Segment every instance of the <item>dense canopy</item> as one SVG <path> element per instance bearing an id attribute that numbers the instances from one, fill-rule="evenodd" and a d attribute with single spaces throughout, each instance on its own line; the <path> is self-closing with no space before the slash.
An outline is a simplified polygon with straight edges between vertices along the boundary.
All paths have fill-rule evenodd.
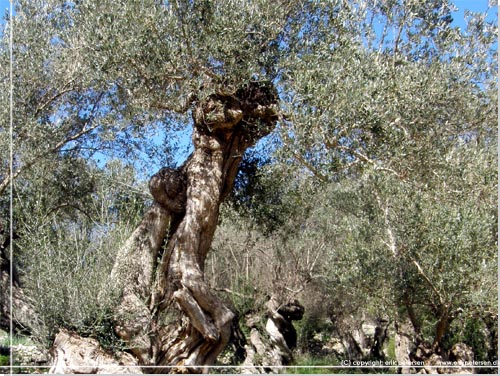
<path id="1" fill-rule="evenodd" d="M 25 0 L 16 2 L 13 20 L 6 17 L 0 47 L 0 218 L 7 229 L 10 200 L 13 204 L 15 282 L 36 320 L 14 315 L 17 327 L 48 348 L 63 327 L 99 340 L 101 346 L 133 354 L 139 365 L 211 365 L 228 343 L 237 348 L 235 325 L 244 327 L 246 365 L 291 364 L 293 356 L 278 345 L 280 357 L 249 356 L 258 350 L 250 334 L 266 326 L 248 317 L 258 313 L 278 323 L 293 308 L 305 315 L 286 342 L 304 357 L 311 356 L 318 333 L 339 338 L 347 352 L 327 358 L 333 363 L 345 356 L 408 359 L 398 349 L 386 350 L 396 337 L 411 333 L 414 348 L 425 348 L 446 360 L 455 344 L 465 342 L 480 360 L 497 358 L 497 127 L 498 111 L 496 6 L 485 7 L 483 14 L 465 11 L 463 23 L 452 0 L 221 1 Z M 367 321 L 388 322 L 381 347 L 355 350 L 353 334 Z M 137 288 L 102 296 L 109 275 L 132 279 L 125 266 L 136 250 Z M 131 327 L 130 317 L 139 317 L 128 305 L 130 295 L 144 306 L 149 336 Z M 7 290 L 7 263 L 10 239 L 3 232 L 1 285 Z M 11 83 L 13 88 L 13 129 L 9 129 Z M 13 137 L 13 171 L 9 170 L 10 131 Z M 173 254 L 187 259 L 192 247 L 193 259 L 175 264 Z M 5 292 L 0 312 L 8 315 Z M 175 330 L 184 343 L 170 341 Z M 9 79 L 11 46 L 13 82 Z M 14 31 L 10 47 L 9 28 Z"/>

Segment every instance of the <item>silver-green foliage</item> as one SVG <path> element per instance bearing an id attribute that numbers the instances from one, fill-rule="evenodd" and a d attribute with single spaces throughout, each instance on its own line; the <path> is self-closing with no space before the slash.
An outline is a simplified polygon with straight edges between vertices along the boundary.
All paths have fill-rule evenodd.
<path id="1" fill-rule="evenodd" d="M 467 27 L 463 30 L 453 26 L 451 16 L 452 5 L 445 1 L 420 2 L 412 1 L 370 2 L 351 2 L 337 10 L 338 19 L 326 23 L 331 12 L 326 4 L 305 28 L 308 32 L 294 41 L 295 56 L 289 59 L 283 89 L 286 94 L 287 125 L 280 128 L 281 148 L 278 156 L 282 166 L 274 171 L 290 171 L 293 175 L 310 176 L 334 186 L 327 192 L 342 202 L 333 204 L 329 197 L 313 198 L 317 204 L 303 240 L 324 238 L 329 244 L 325 259 L 330 261 L 333 292 L 342 292 L 348 302 L 381 307 L 393 313 L 400 307 L 417 311 L 419 325 L 424 325 L 428 340 L 441 340 L 436 323 L 449 324 L 477 314 L 493 313 L 497 304 L 495 279 L 496 262 L 497 102 L 496 24 L 485 20 L 486 14 L 467 14 Z M 374 23 L 382 26 L 382 32 L 373 27 Z M 378 297 L 368 302 L 367 296 Z"/>
<path id="2" fill-rule="evenodd" d="M 467 30 L 461 30 L 451 24 L 451 5 L 446 1 L 419 2 L 407 1 L 381 2 L 361 1 L 341 8 L 333 22 L 323 22 L 328 17 L 333 17 L 332 12 L 324 8 L 309 28 L 318 29 L 323 38 L 318 38 L 316 33 L 304 33 L 304 37 L 294 41 L 295 55 L 288 56 L 283 85 L 287 96 L 284 105 L 290 121 L 280 134 L 284 146 L 282 150 L 285 161 L 305 167 L 320 177 L 332 174 L 339 174 L 370 164 L 380 171 L 393 172 L 402 176 L 409 175 L 417 168 L 417 174 L 429 172 L 438 164 L 444 161 L 442 155 L 455 144 L 457 138 L 475 136 L 495 137 L 497 112 L 496 107 L 496 25 L 485 22 L 485 15 L 469 15 Z M 376 21 L 383 26 L 384 33 L 380 36 L 375 26 Z"/>
<path id="3" fill-rule="evenodd" d="M 231 93 L 250 80 L 271 80 L 278 75 L 277 57 L 280 53 L 280 41 L 290 14 L 299 6 L 294 2 L 271 1 L 241 2 L 180 1 L 164 2 L 152 0 L 138 2 L 122 1 L 18 1 L 14 19 L 8 22 L 1 41 L 1 69 L 2 102 L 0 142 L 8 146 L 9 102 L 9 29 L 14 28 L 13 60 L 14 78 L 14 127 L 15 171 L 21 173 L 43 158 L 58 152 L 76 152 L 90 157 L 97 151 L 131 158 L 151 151 L 150 160 L 165 157 L 152 152 L 150 139 L 156 134 L 184 126 L 190 118 L 191 103 L 215 92 Z M 3 165 L 1 174 L 0 191 L 8 184 L 7 165 Z M 2 161 L 9 160 L 6 153 Z"/>
<path id="4" fill-rule="evenodd" d="M 96 151 L 113 150 L 126 157 L 148 146 L 155 129 L 182 127 L 189 122 L 191 104 L 214 92 L 230 93 L 249 80 L 272 80 L 279 90 L 283 116 L 273 140 L 278 151 L 271 175 L 288 184 L 282 191 L 285 216 L 275 212 L 274 235 L 267 240 L 258 230 L 242 241 L 248 254 L 261 259 L 241 261 L 227 249 L 227 273 L 243 273 L 244 278 L 232 278 L 233 287 L 242 286 L 248 296 L 250 277 L 257 280 L 259 267 L 269 275 L 258 282 L 260 288 L 291 295 L 313 282 L 351 310 L 367 303 L 366 296 L 376 296 L 370 309 L 394 312 L 401 303 L 401 294 L 408 291 L 423 319 L 439 304 L 464 309 L 467 315 L 496 306 L 495 285 L 487 272 L 495 269 L 495 217 L 497 102 L 496 26 L 485 21 L 485 15 L 469 15 L 467 30 L 460 30 L 452 25 L 450 1 L 253 1 L 73 1 L 19 1 L 13 26 L 15 67 L 14 116 L 15 171 L 27 174 L 18 194 L 22 230 L 23 258 L 37 248 L 32 260 L 83 285 L 100 275 L 81 260 L 101 263 L 102 250 L 118 246 L 105 240 L 120 228 L 105 209 L 64 220 L 54 217 L 51 208 L 58 207 L 55 197 L 35 183 L 51 165 L 64 166 L 62 160 L 92 155 Z M 0 194 L 10 179 L 7 172 L 9 66 L 7 33 L 0 44 L 0 143 L 2 156 Z M 67 283 L 49 301 L 56 306 L 77 291 Z M 32 290 L 54 274 L 41 271 L 29 276 Z M 68 196 L 79 198 L 92 187 L 78 183 Z M 70 169 L 58 177 L 61 183 L 75 181 Z M 324 193 L 314 193 L 314 178 L 322 180 Z M 104 199 L 98 193 L 87 207 L 77 206 L 85 210 Z M 105 237 L 94 222 L 105 223 Z M 47 257 L 57 251 L 58 262 Z M 74 316 L 82 323 L 86 313 Z M 280 278 L 288 280 L 280 287 Z M 47 302 L 39 310 L 52 306 Z"/>
<path id="5" fill-rule="evenodd" d="M 28 324 L 33 338 L 48 345 L 60 328 L 73 329 L 80 333 L 99 338 L 104 346 L 113 343 L 112 312 L 113 296 L 103 296 L 98 300 L 99 291 L 111 288 L 105 285 L 114 262 L 117 248 L 126 240 L 139 221 L 144 203 L 149 197 L 140 193 L 143 188 L 135 182 L 134 170 L 116 162 L 109 162 L 106 175 L 80 163 L 79 179 L 84 180 L 85 176 L 82 170 L 87 169 L 87 183 L 91 183 L 91 187 L 81 194 L 80 199 L 74 190 L 65 195 L 56 184 L 71 184 L 75 182 L 65 178 L 59 180 L 60 170 L 52 171 L 38 167 L 29 174 L 31 184 L 25 187 L 24 199 L 16 204 L 16 221 L 19 238 L 16 244 L 15 255 L 24 294 L 28 297 L 36 315 Z"/>

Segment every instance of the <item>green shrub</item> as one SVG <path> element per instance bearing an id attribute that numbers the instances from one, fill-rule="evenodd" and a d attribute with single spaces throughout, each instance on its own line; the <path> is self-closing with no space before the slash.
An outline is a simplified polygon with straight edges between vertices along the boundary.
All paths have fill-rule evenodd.
<path id="1" fill-rule="evenodd" d="M 37 319 L 30 323 L 33 339 L 46 347 L 50 346 L 60 327 L 76 331 L 79 335 L 97 338 L 103 346 L 112 349 L 123 345 L 114 333 L 112 309 L 116 297 L 106 296 L 98 298 L 100 291 L 107 288 L 106 284 L 114 263 L 116 252 L 129 236 L 138 220 L 131 220 L 127 223 L 112 224 L 102 217 L 100 221 L 93 221 L 83 218 L 78 221 L 64 221 L 54 216 L 51 221 L 36 227 L 36 233 L 27 234 L 21 238 L 18 244 L 21 249 L 19 260 L 22 266 L 21 277 L 25 294 L 32 300 Z"/>
<path id="2" fill-rule="evenodd" d="M 10 362 L 9 361 L 9 356 L 7 355 L 0 355 L 0 366 L 9 366 Z"/>

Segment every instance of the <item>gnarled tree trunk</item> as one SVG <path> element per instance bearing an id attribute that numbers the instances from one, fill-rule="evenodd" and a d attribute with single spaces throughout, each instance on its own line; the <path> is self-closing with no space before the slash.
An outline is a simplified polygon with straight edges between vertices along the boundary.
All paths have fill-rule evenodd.
<path id="1" fill-rule="evenodd" d="M 292 350 L 297 346 L 297 334 L 291 321 L 302 319 L 305 309 L 298 301 L 294 300 L 280 305 L 277 299 L 273 296 L 266 304 L 267 312 L 266 311 L 267 318 L 265 328 L 262 328 L 260 315 L 248 315 L 246 323 L 250 330 L 250 335 L 248 343 L 245 347 L 246 353 L 246 357 L 243 363 L 243 373 L 280 373 L 281 367 L 290 364 L 292 360 Z"/>
<path id="2" fill-rule="evenodd" d="M 115 305 L 115 330 L 117 335 L 128 343 L 131 352 L 148 373 L 184 372 L 189 373 L 206 371 L 206 366 L 212 365 L 230 338 L 233 313 L 212 291 L 204 280 L 204 265 L 217 225 L 220 204 L 232 188 L 239 164 L 245 150 L 273 128 L 277 120 L 276 91 L 268 84 L 252 82 L 230 95 L 215 94 L 197 103 L 193 112 L 194 128 L 193 134 L 194 152 L 179 170 L 162 169 L 150 180 L 150 189 L 156 204 L 145 214 L 143 220 L 119 252 L 109 282 Z M 58 363 L 57 354 L 63 353 L 64 342 L 56 339 L 54 353 Z M 110 291 L 105 289 L 99 299 L 108 299 Z M 102 372 L 97 365 L 92 371 Z M 70 368 L 71 358 L 65 361 Z"/>

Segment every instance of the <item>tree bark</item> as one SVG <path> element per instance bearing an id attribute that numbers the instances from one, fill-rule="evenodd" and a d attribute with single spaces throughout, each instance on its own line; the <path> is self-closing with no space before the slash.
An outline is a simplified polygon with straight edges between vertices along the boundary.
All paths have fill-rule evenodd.
<path id="1" fill-rule="evenodd" d="M 413 368 L 411 366 L 411 359 L 410 354 L 414 351 L 416 347 L 415 342 L 415 335 L 413 331 L 413 326 L 409 320 L 404 320 L 395 323 L 396 334 L 395 335 L 395 352 L 396 358 L 398 365 L 397 373 L 406 374 L 415 373 Z"/>
<path id="2" fill-rule="evenodd" d="M 24 294 L 19 284 L 15 283 L 11 284 L 10 272 L 8 270 L 0 268 L 0 328 L 10 331 L 11 319 L 12 321 L 13 329 L 17 332 L 29 332 L 31 328 L 30 328 L 29 324 L 35 315 L 32 305 L 29 300 Z M 9 263 L 9 261 L 4 259 L 0 256 L 0 265 L 2 264 Z M 12 314 L 10 308 L 11 296 L 12 298 Z"/>
<path id="3" fill-rule="evenodd" d="M 279 373 L 281 370 L 280 366 L 287 365 L 293 360 L 292 351 L 296 346 L 297 342 L 297 335 L 294 327 L 292 321 L 302 319 L 304 312 L 304 307 L 296 300 L 280 305 L 277 299 L 273 296 L 266 304 L 267 318 L 265 328 L 260 324 L 262 318 L 257 314 L 249 315 L 245 323 L 250 330 L 249 342 L 245 347 L 246 353 L 246 357 L 243 363 L 243 373 Z"/>
<path id="4" fill-rule="evenodd" d="M 91 338 L 82 338 L 78 334 L 65 330 L 61 330 L 56 337 L 51 352 L 54 362 L 48 373 L 53 374 L 113 374 L 142 373 L 138 366 L 137 361 L 131 354 L 122 352 L 112 352 L 103 350 L 98 341 Z"/>
<path id="5" fill-rule="evenodd" d="M 444 304 L 439 307 L 439 320 L 436 325 L 434 342 L 433 343 L 433 350 L 438 351 L 441 346 L 441 342 L 449 326 L 450 322 L 450 310 L 449 308 L 450 304 Z"/>
<path id="6" fill-rule="evenodd" d="M 233 314 L 204 281 L 204 262 L 211 245 L 218 220 L 220 204 L 232 188 L 239 164 L 246 149 L 272 130 L 277 120 L 277 94 L 271 85 L 253 81 L 230 95 L 214 94 L 202 101 L 197 102 L 193 111 L 194 128 L 193 133 L 194 152 L 179 170 L 162 169 L 150 180 L 150 187 L 155 203 L 118 254 L 108 285 L 113 287 L 111 297 L 106 289 L 100 295 L 101 301 L 114 302 L 115 333 L 129 345 L 131 352 L 147 373 L 195 373 L 206 372 L 226 345 L 230 337 Z M 59 354 L 64 342 L 56 339 L 54 354 Z"/>
<path id="7" fill-rule="evenodd" d="M 17 271 L 15 265 L 10 263 L 9 249 L 12 241 L 18 238 L 14 231 L 12 240 L 9 234 L 5 235 L 6 232 L 2 223 L 0 221 L 0 239 L 3 234 L 4 236 L 0 244 L 0 328 L 10 331 L 11 319 L 13 328 L 16 332 L 22 332 L 30 330 L 29 324 L 31 319 L 34 315 L 33 307 L 29 300 L 24 294 L 20 284 Z M 12 312 L 10 312 L 12 303 Z"/>

